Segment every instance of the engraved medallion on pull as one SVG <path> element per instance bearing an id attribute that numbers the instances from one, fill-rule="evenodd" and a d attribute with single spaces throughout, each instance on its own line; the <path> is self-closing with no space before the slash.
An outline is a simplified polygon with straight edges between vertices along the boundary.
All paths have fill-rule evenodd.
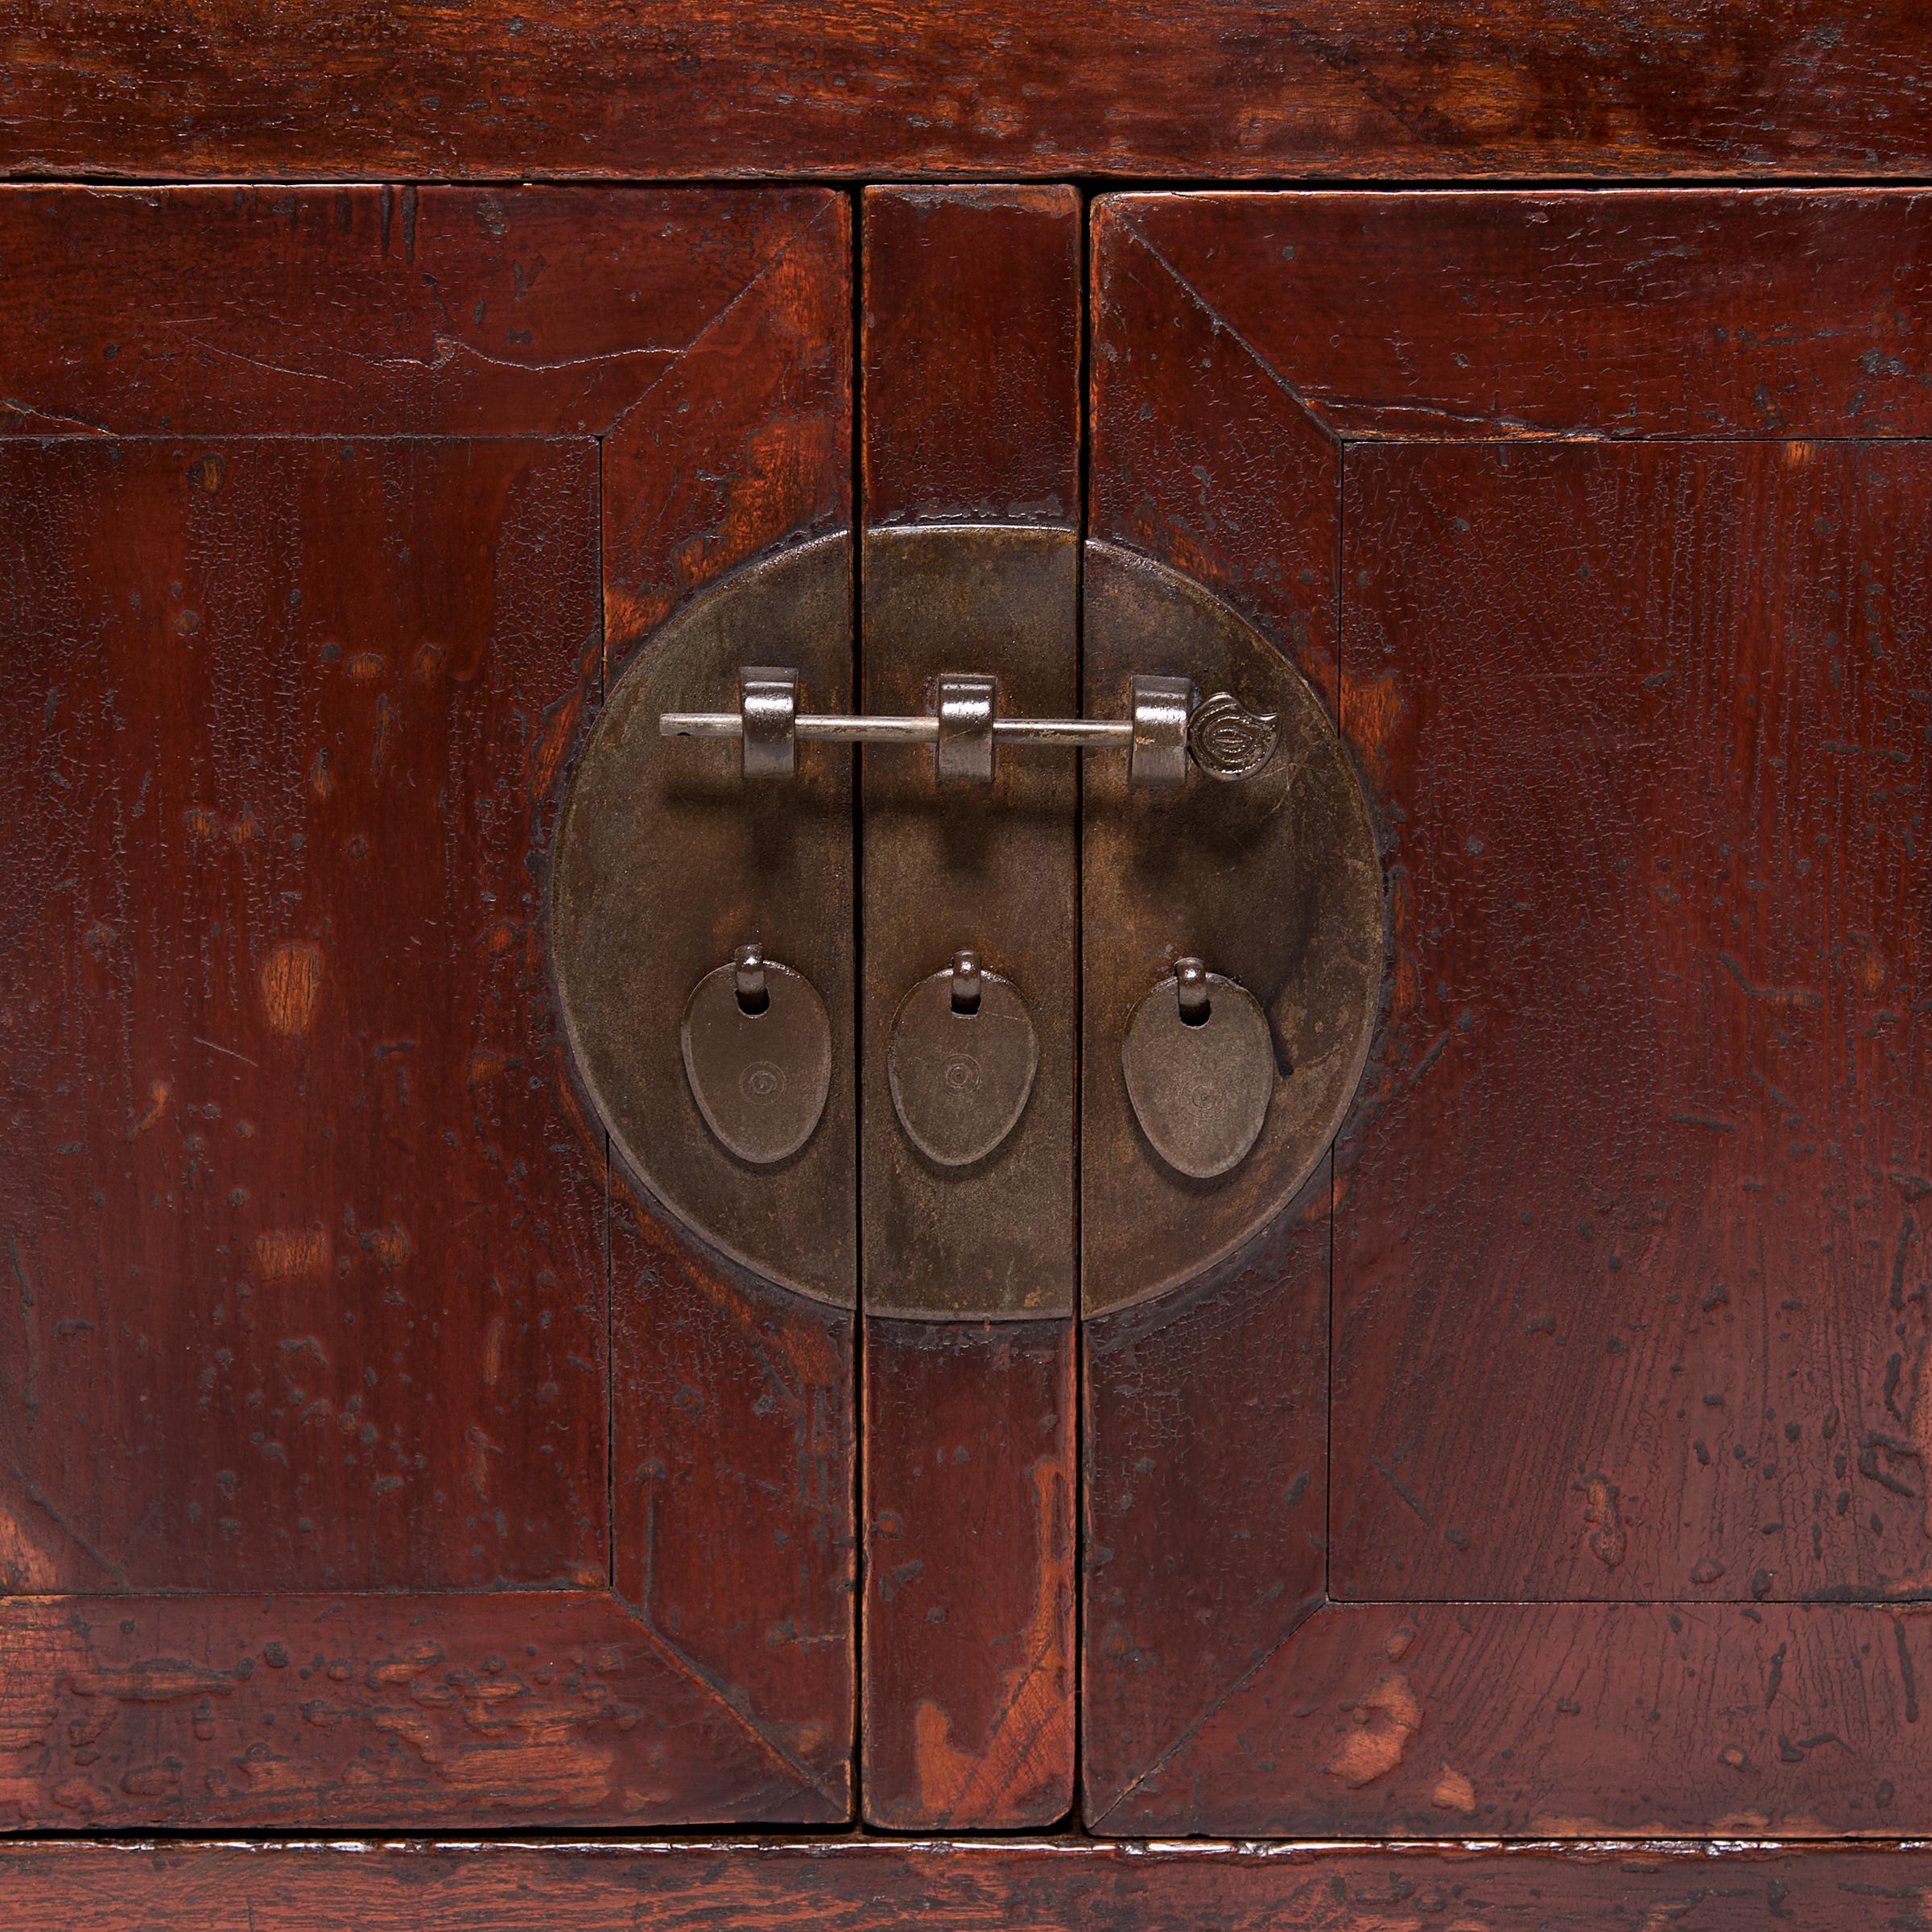
<path id="1" fill-rule="evenodd" d="M 975 952 L 962 948 L 947 968 L 915 985 L 898 1008 L 888 1044 L 887 1072 L 894 1107 L 906 1133 L 926 1157 L 943 1167 L 964 1167 L 983 1160 L 1004 1141 L 1023 1114 L 1038 1064 L 1038 1035 L 1023 1000 L 1009 980 L 984 969 Z"/>
<path id="2" fill-rule="evenodd" d="M 1276 1061 L 1267 1015 L 1253 996 L 1232 980 L 1208 971 L 1198 958 L 1178 960 L 1174 975 L 1146 993 L 1130 1014 L 1122 1046 L 1123 1075 L 1136 1118 L 1156 1154 L 1177 1172 L 1194 1179 L 1209 1180 L 1236 1168 L 1253 1147 L 1265 1123 L 1276 1075 Z"/>
<path id="3" fill-rule="evenodd" d="M 832 1058 L 831 1025 L 824 1002 L 810 983 L 791 968 L 765 958 L 760 947 L 750 943 L 697 984 L 686 1009 L 681 1036 L 683 1058 L 692 1095 L 707 1125 L 720 1141 L 741 1160 L 761 1167 L 782 1162 L 803 1149 L 823 1115 L 830 1085 Z"/>

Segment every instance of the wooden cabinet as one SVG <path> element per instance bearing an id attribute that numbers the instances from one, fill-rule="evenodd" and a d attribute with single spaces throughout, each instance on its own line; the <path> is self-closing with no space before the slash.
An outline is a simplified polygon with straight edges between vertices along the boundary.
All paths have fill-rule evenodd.
<path id="1" fill-rule="evenodd" d="M 1263 31 L 1241 5 L 1152 21 L 1053 4 L 977 50 L 923 21 L 896 81 L 875 22 L 832 9 L 828 47 L 787 15 L 758 67 L 737 28 L 398 19 L 423 64 L 421 95 L 365 89 L 355 7 L 273 133 L 269 55 L 167 35 L 121 98 L 136 27 L 120 9 L 56 51 L 23 18 L 0 194 L 0 1895 L 18 1923 L 1276 1926 L 1873 1923 L 1932 1893 L 1921 1692 L 1932 1556 L 1932 199 L 1885 178 L 1923 171 L 1922 86 L 1881 112 L 1872 63 L 1923 80 L 1909 23 L 1734 24 L 1750 89 L 1655 40 L 1531 59 L 1521 23 L 1462 22 L 1379 60 L 1379 105 L 1348 121 L 1339 66 L 1307 36 L 1273 38 L 1281 95 L 1214 65 Z M 848 610 L 849 697 L 874 712 L 917 712 L 958 650 L 993 648 L 906 560 L 936 530 L 1035 559 L 1003 619 L 1025 651 L 1020 708 L 1105 710 L 1100 585 L 1121 557 L 1162 567 L 1306 684 L 1370 828 L 1378 873 L 1372 1025 L 1332 1046 L 1340 1132 L 1264 1215 L 1144 1149 L 1102 1175 L 1114 1139 L 1131 1135 L 1114 902 L 1093 895 L 1109 848 L 1070 755 L 935 819 L 885 752 L 838 753 L 850 871 L 822 910 L 836 1103 L 806 1179 L 849 1261 L 809 1292 L 655 1198 L 588 1084 L 561 997 L 551 898 L 570 788 L 606 706 L 667 621 L 783 552 L 820 545 Z M 1031 1098 L 997 1158 L 936 1166 L 911 1146 L 886 1076 L 901 999 L 962 946 L 1010 974 L 1037 1035 Z M 1308 836 L 1259 891 L 1231 848 L 1174 848 L 1121 886 L 1148 962 L 1261 933 L 1281 1081 L 1316 1079 L 1301 956 L 1335 943 Z M 1539 118 L 1509 102 L 1560 70 L 1636 131 L 1612 139 L 1575 103 Z M 420 1832 L 448 1843 L 326 1852 L 304 1835 Z M 126 1848 L 142 1835 L 252 1835 L 251 1848 Z M 602 49 L 609 85 L 593 108 L 561 77 Z M 682 1095 L 639 1131 L 701 1136 Z"/>

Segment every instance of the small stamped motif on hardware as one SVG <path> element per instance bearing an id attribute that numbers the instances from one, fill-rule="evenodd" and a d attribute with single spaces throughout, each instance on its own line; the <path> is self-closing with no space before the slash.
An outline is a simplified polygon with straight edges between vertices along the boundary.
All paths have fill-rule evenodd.
<path id="1" fill-rule="evenodd" d="M 1228 692 L 1217 692 L 1206 699 L 1191 712 L 1187 725 L 1188 747 L 1195 764 L 1206 776 L 1227 782 L 1241 781 L 1259 775 L 1274 756 L 1279 733 L 1275 715 L 1252 712 Z"/>
<path id="2" fill-rule="evenodd" d="M 699 982 L 687 1005 L 682 1033 L 683 1056 L 693 1097 L 712 1133 L 729 1151 L 752 1166 L 770 1166 L 787 1159 L 806 1145 L 824 1113 L 831 1077 L 831 1028 L 824 1003 L 811 985 L 793 969 L 766 958 L 759 947 L 749 944 Z"/>
<path id="3" fill-rule="evenodd" d="M 943 1167 L 965 1167 L 986 1158 L 1008 1137 L 1024 1112 L 1038 1068 L 1037 1034 L 1025 1003 L 1010 981 L 984 969 L 976 952 L 961 948 L 947 968 L 919 983 L 901 1003 L 887 1046 L 887 1071 L 895 1109 L 908 1137 L 926 1157 Z"/>

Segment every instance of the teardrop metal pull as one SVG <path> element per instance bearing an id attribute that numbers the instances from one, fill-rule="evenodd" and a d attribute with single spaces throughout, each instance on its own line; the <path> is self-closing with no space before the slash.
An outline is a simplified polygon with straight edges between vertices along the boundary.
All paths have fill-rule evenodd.
<path id="1" fill-rule="evenodd" d="M 1038 1064 L 1038 1037 L 1024 1001 L 1010 981 L 983 969 L 976 952 L 962 948 L 947 968 L 921 981 L 904 998 L 895 1017 L 887 1048 L 887 1072 L 895 1109 L 908 1137 L 927 1158 L 943 1166 L 965 1166 L 987 1157 L 1005 1139 L 1021 1117 L 1030 1094 Z"/>
<path id="2" fill-rule="evenodd" d="M 1231 979 L 1208 971 L 1197 958 L 1177 960 L 1174 974 L 1145 994 L 1129 1014 L 1122 1046 L 1123 1071 L 1133 1109 L 1150 1143 L 1166 1164 L 1191 1179 L 1210 1179 L 1229 1171 L 1247 1157 L 1261 1133 L 1273 1091 L 1277 1065 L 1267 1014 L 1253 995 Z"/>
<path id="3" fill-rule="evenodd" d="M 807 1142 L 824 1113 L 830 1085 L 832 1038 L 827 1010 L 814 986 L 796 971 L 766 956 L 756 945 L 741 947 L 733 960 L 700 979 L 687 1004 L 682 1027 L 683 1057 L 691 1093 L 708 1128 L 729 1151 L 753 1166 L 774 1166 L 795 1154 Z"/>

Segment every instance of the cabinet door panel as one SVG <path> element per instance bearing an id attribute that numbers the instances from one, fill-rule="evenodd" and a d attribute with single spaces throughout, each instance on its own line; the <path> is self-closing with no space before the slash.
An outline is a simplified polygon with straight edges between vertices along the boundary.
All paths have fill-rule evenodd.
<path id="1" fill-rule="evenodd" d="M 1911 349 L 1925 329 L 1926 202 L 1901 192 L 1688 191 L 1654 194 L 1138 196 L 1104 199 L 1096 221 L 1093 492 L 1096 528 L 1202 575 L 1278 641 L 1327 693 L 1381 815 L 1390 898 L 1388 995 L 1377 1052 L 1333 1169 L 1252 1253 L 1183 1298 L 1087 1324 L 1086 1806 L 1107 1831 L 1382 1833 L 1922 1830 L 1919 1629 L 1893 1601 L 1922 1594 L 1932 1540 L 1923 1497 L 1923 1197 L 1932 1161 L 1926 1017 L 1932 992 L 1926 401 Z"/>
<path id="2" fill-rule="evenodd" d="M 0 1474 L 0 1782 L 8 1817 L 25 1825 L 617 1823 L 844 1818 L 851 1732 L 852 1316 L 756 1287 L 633 1199 L 570 1088 L 544 951 L 547 844 L 563 781 L 612 665 L 677 601 L 772 543 L 848 520 L 849 276 L 845 203 L 835 195 L 14 191 L 0 200 L 10 275 L 1 325 L 12 401 L 0 452 L 0 1209 L 12 1315 Z"/>

